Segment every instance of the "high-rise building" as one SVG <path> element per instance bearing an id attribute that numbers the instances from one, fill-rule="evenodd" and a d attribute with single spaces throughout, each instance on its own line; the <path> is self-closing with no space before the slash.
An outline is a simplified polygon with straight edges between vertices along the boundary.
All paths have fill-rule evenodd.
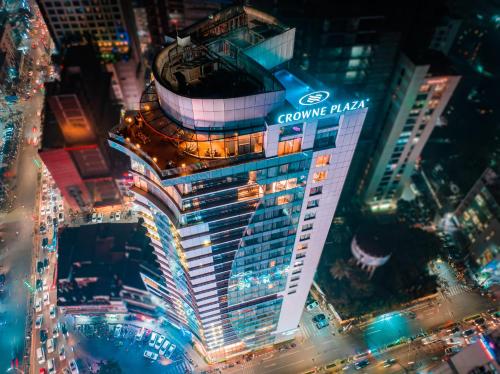
<path id="1" fill-rule="evenodd" d="M 167 317 L 171 322 L 191 331 L 208 357 L 212 359 L 222 358 L 293 338 L 314 276 L 369 104 L 364 98 L 342 98 L 338 92 L 318 90 L 283 68 L 292 57 L 295 29 L 286 26 L 273 17 L 253 8 L 236 6 L 226 9 L 180 32 L 177 40 L 166 46 L 156 57 L 153 68 L 154 83 L 143 93 L 139 113 L 127 113 L 120 126 L 110 133 L 110 145 L 130 156 L 134 184 L 135 208 L 144 219 L 163 273 L 163 282 L 158 284 L 146 279 L 150 291 L 164 300 Z"/>
<path id="2" fill-rule="evenodd" d="M 209 15 L 218 11 L 224 6 L 235 2 L 229 0 L 143 0 L 142 2 L 146 10 L 149 29 L 154 46 L 160 47 L 165 44 L 170 36 L 175 35 L 176 31 L 180 30 L 192 24 L 205 18 Z"/>
<path id="3" fill-rule="evenodd" d="M 111 95 L 111 75 L 103 70 L 90 45 L 86 47 L 73 47 L 66 50 L 61 80 L 46 84 L 46 105 L 44 113 L 44 127 L 41 148 L 39 154 L 71 208 L 77 210 L 119 203 L 121 198 L 115 179 L 108 154 L 107 144 L 104 142 L 107 132 L 119 117 L 119 110 L 110 99 Z"/>
<path id="4" fill-rule="evenodd" d="M 461 247 L 469 253 L 476 275 L 483 286 L 500 286 L 500 271 L 497 265 L 500 258 L 500 176 L 488 167 L 476 182 L 454 212 L 453 219 L 457 227 L 456 238 Z"/>
<path id="5" fill-rule="evenodd" d="M 130 0 L 101 0 L 91 1 L 87 0 L 65 1 L 39 0 L 40 8 L 56 44 L 60 49 L 68 46 L 92 43 L 97 47 L 99 56 L 113 76 L 113 88 L 116 98 L 122 101 L 126 109 L 135 109 L 144 87 L 144 78 L 140 55 L 140 44 L 138 38 L 132 6 Z"/>
<path id="6" fill-rule="evenodd" d="M 409 184 L 410 178 L 418 161 L 423 148 L 435 126 L 440 122 L 442 113 L 455 89 L 460 78 L 448 68 L 449 65 L 442 54 L 430 51 L 424 55 L 412 57 L 401 53 L 393 79 L 388 91 L 390 95 L 383 116 L 384 126 L 365 179 L 365 201 L 374 211 L 394 208 L 404 189 Z"/>

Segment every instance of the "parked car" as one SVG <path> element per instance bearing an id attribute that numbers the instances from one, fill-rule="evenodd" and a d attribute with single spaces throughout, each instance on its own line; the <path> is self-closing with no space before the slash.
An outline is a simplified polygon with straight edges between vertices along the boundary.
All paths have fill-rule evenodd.
<path id="1" fill-rule="evenodd" d="M 35 327 L 36 329 L 40 329 L 43 321 L 43 315 L 39 315 L 41 316 L 38 316 L 35 323 Z"/>
<path id="2" fill-rule="evenodd" d="M 366 367 L 370 364 L 370 361 L 368 359 L 364 359 L 364 360 L 359 361 L 354 364 L 354 366 L 356 370 L 360 370 Z"/>
<path id="3" fill-rule="evenodd" d="M 77 365 L 75 360 L 74 359 L 70 361 L 70 369 L 72 374 L 79 374 L 78 366 Z"/>
<path id="4" fill-rule="evenodd" d="M 171 344 L 166 354 L 166 357 L 169 358 L 171 357 L 176 348 L 176 345 L 175 344 Z"/>
<path id="5" fill-rule="evenodd" d="M 114 336 L 115 338 L 119 338 L 121 336 L 122 326 L 121 324 L 117 324 L 115 329 Z"/>
<path id="6" fill-rule="evenodd" d="M 154 332 L 151 335 L 149 343 L 149 347 L 153 347 L 155 346 L 155 342 L 158 336 L 158 334 Z"/>
<path id="7" fill-rule="evenodd" d="M 39 334 L 41 343 L 43 344 L 44 343 L 47 341 L 48 335 L 46 330 L 42 329 Z"/>
<path id="8" fill-rule="evenodd" d="M 153 361 L 157 360 L 158 356 L 158 354 L 147 350 L 144 353 L 144 357 L 149 359 Z"/>
<path id="9" fill-rule="evenodd" d="M 155 343 L 155 349 L 159 349 L 162 345 L 165 340 L 165 337 L 162 335 L 160 335 L 157 339 Z"/>
<path id="10" fill-rule="evenodd" d="M 37 355 L 37 359 L 39 364 L 44 364 L 46 359 L 45 354 L 43 347 L 38 347 L 36 351 Z"/>
<path id="11" fill-rule="evenodd" d="M 59 360 L 61 361 L 66 359 L 65 351 L 64 347 L 61 347 L 59 351 Z"/>
<path id="12" fill-rule="evenodd" d="M 160 355 L 164 356 L 168 347 L 170 344 L 170 342 L 166 339 L 160 349 L 159 352 Z"/>
<path id="13" fill-rule="evenodd" d="M 50 310 L 50 318 L 53 319 L 56 317 L 56 309 L 55 305 L 51 305 Z"/>
<path id="14" fill-rule="evenodd" d="M 310 311 L 317 307 L 320 304 L 315 300 L 309 300 L 311 301 L 307 303 L 306 308 L 309 312 Z"/>
<path id="15" fill-rule="evenodd" d="M 42 311 L 42 301 L 40 297 L 36 297 L 35 300 L 35 309 L 36 313 L 41 313 Z"/>

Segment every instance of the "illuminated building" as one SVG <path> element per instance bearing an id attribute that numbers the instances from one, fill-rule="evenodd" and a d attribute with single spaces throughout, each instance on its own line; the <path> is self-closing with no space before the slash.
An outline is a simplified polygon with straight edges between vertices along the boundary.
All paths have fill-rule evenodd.
<path id="1" fill-rule="evenodd" d="M 106 63 L 107 70 L 113 74 L 113 90 L 117 99 L 121 100 L 127 109 L 135 109 L 144 87 L 143 71 L 140 59 L 140 47 L 136 29 L 135 20 L 131 2 L 127 0 L 97 0 L 91 2 L 87 0 L 65 1 L 39 0 L 40 8 L 55 42 L 59 48 L 83 44 L 91 42 L 97 47 L 101 60 Z"/>
<path id="2" fill-rule="evenodd" d="M 109 99 L 111 75 L 103 71 L 99 62 L 94 55 L 91 47 L 73 47 L 66 50 L 64 61 L 64 68 L 61 75 L 61 81 L 51 82 L 46 85 L 46 106 L 43 117 L 44 127 L 41 148 L 39 152 L 40 156 L 70 207 L 75 210 L 88 210 L 95 207 L 118 204 L 122 201 L 113 173 L 111 161 L 108 156 L 109 149 L 104 141 L 105 135 L 111 126 L 119 117 L 119 110 Z"/>
<path id="3" fill-rule="evenodd" d="M 295 29 L 285 26 L 273 17 L 249 7 L 231 7 L 180 32 L 176 41 L 166 46 L 156 57 L 153 68 L 154 82 L 143 94 L 139 113 L 126 113 L 124 120 L 110 135 L 110 145 L 130 156 L 134 182 L 135 208 L 145 220 L 164 278 L 161 284 L 145 279 L 150 291 L 164 299 L 168 319 L 173 323 L 191 331 L 211 359 L 219 359 L 293 338 L 314 276 L 369 104 L 368 98 L 340 98 L 337 93 L 311 87 L 281 67 L 292 58 Z"/>
<path id="4" fill-rule="evenodd" d="M 434 128 L 441 120 L 441 115 L 456 87 L 460 78 L 447 68 L 448 64 L 440 53 L 429 52 L 427 56 L 411 57 L 405 54 L 401 54 L 392 82 L 388 90 L 389 94 L 384 113 L 384 127 L 369 167 L 365 184 L 365 201 L 375 211 L 395 208 L 396 202 L 409 182 L 422 150 Z"/>
<path id="5" fill-rule="evenodd" d="M 478 269 L 476 275 L 483 286 L 488 287 L 500 285 L 500 270 L 498 265 L 500 258 L 500 178 L 493 170 L 488 168 L 485 171 L 470 190 L 454 212 L 454 221 L 458 228 L 459 238 L 459 242 L 470 254 L 473 261 Z"/>

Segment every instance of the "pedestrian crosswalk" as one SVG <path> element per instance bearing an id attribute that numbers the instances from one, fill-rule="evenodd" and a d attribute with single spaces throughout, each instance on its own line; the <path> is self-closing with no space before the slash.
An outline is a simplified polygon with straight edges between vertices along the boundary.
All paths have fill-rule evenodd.
<path id="1" fill-rule="evenodd" d="M 447 296 L 453 296 L 465 293 L 469 291 L 470 291 L 470 287 L 467 286 L 462 284 L 457 284 L 447 287 L 444 293 Z"/>

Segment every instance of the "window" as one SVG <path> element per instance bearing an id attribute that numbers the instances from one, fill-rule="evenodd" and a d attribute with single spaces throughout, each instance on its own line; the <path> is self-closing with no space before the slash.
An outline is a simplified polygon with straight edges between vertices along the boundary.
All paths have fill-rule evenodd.
<path id="1" fill-rule="evenodd" d="M 302 139 L 301 137 L 293 139 L 284 141 L 280 141 L 278 144 L 278 156 L 294 153 L 300 152 L 301 150 L 301 143 Z"/>
<path id="2" fill-rule="evenodd" d="M 306 224 L 302 226 L 302 231 L 307 231 L 312 229 L 313 228 L 313 224 L 311 223 L 307 224 Z"/>
<path id="3" fill-rule="evenodd" d="M 318 187 L 314 187 L 310 189 L 310 196 L 312 196 L 317 195 L 322 193 L 322 187 L 324 186 L 316 186 Z"/>
<path id="4" fill-rule="evenodd" d="M 299 253 L 296 255 L 296 259 L 301 259 L 305 257 L 307 255 L 304 253 Z"/>
<path id="5" fill-rule="evenodd" d="M 310 212 L 306 213 L 306 214 L 304 218 L 305 221 L 313 219 L 316 217 L 316 213 L 314 212 Z"/>
<path id="6" fill-rule="evenodd" d="M 294 291 L 288 292 L 288 296 L 289 295 L 296 293 L 296 290 L 292 290 Z"/>
<path id="7" fill-rule="evenodd" d="M 308 244 L 306 243 L 301 243 L 303 244 L 298 244 L 297 249 L 300 250 L 306 250 L 308 248 Z"/>
<path id="8" fill-rule="evenodd" d="M 319 201 L 317 198 L 316 200 L 312 200 L 307 203 L 307 209 L 314 208 L 319 206 Z"/>
<path id="9" fill-rule="evenodd" d="M 322 155 L 317 157 L 315 166 L 318 167 L 329 165 L 330 161 L 330 159 L 331 155 L 329 154 L 325 155 Z"/>
<path id="10" fill-rule="evenodd" d="M 321 171 L 319 172 L 315 172 L 313 177 L 313 181 L 315 182 L 319 182 L 325 180 L 327 177 L 327 171 Z"/>
<path id="11" fill-rule="evenodd" d="M 310 239 L 311 235 L 309 234 L 304 234 L 300 236 L 300 241 L 304 241 Z"/>

